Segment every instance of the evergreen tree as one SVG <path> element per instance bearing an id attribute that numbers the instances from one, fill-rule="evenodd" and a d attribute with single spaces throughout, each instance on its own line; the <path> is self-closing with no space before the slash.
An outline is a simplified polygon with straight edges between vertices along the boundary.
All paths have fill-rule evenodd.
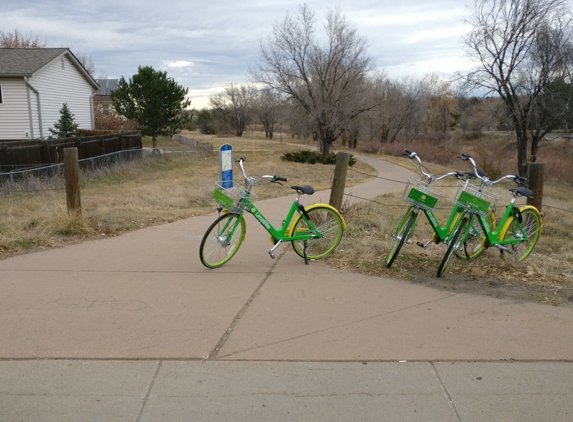
<path id="1" fill-rule="evenodd" d="M 152 136 L 154 152 L 156 148 L 156 139 L 158 135 L 171 135 L 180 131 L 189 118 L 188 113 L 183 112 L 190 105 L 191 101 L 184 98 L 188 90 L 180 86 L 172 79 L 167 77 L 166 72 L 155 71 L 152 67 L 138 67 L 138 71 L 128 83 L 122 76 L 119 81 L 117 89 L 111 95 L 115 111 L 121 116 L 137 121 L 143 135 Z"/>
<path id="2" fill-rule="evenodd" d="M 64 138 L 71 137 L 75 136 L 76 131 L 79 125 L 74 120 L 74 116 L 69 109 L 66 103 L 63 103 L 63 105 L 59 112 L 60 114 L 60 119 L 54 124 L 54 128 L 48 128 L 51 133 L 59 138 Z"/>

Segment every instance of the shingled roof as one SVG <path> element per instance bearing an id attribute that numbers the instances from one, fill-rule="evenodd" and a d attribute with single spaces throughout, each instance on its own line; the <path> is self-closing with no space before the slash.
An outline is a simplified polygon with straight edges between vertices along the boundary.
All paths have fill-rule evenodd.
<path id="1" fill-rule="evenodd" d="M 10 77 L 19 76 L 30 76 L 35 72 L 59 56 L 69 51 L 67 48 L 0 48 L 0 76 Z"/>
<path id="2" fill-rule="evenodd" d="M 68 48 L 0 48 L 0 77 L 29 77 L 55 59 L 65 54 L 86 78 L 95 89 L 99 89 L 97 82 L 88 72 Z"/>

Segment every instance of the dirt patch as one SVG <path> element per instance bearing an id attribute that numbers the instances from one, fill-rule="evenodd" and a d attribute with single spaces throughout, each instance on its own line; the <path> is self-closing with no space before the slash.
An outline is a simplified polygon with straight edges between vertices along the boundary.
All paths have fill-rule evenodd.
<path id="1" fill-rule="evenodd" d="M 477 277 L 465 274 L 447 273 L 438 278 L 432 268 L 408 266 L 402 266 L 402 270 L 409 275 L 410 282 L 438 289 L 459 293 L 464 293 L 510 300 L 521 302 L 533 302 L 555 306 L 573 308 L 573 287 L 542 286 L 529 284 L 525 282 L 509 281 L 490 276 L 484 277 Z"/>

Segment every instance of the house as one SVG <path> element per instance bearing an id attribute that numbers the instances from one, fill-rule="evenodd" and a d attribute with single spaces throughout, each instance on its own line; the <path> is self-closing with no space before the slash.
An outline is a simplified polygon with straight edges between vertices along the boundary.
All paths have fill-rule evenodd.
<path id="1" fill-rule="evenodd" d="M 117 89 L 118 85 L 119 79 L 95 79 L 100 88 L 94 97 L 94 105 L 101 107 L 101 111 L 105 114 L 113 113 L 113 108 L 111 99 L 110 94 Z"/>
<path id="2" fill-rule="evenodd" d="M 0 140 L 13 140 L 46 138 L 51 136 L 50 130 L 59 119 L 62 105 L 66 103 L 80 129 L 94 129 L 93 97 L 99 90 L 99 86 L 68 48 L 28 48 L 12 49 L 0 48 Z"/>

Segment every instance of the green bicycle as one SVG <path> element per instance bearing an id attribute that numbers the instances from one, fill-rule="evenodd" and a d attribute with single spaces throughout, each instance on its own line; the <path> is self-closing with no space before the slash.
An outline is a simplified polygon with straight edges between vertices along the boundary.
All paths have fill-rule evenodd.
<path id="1" fill-rule="evenodd" d="M 449 241 L 447 250 L 437 272 L 438 278 L 442 275 L 454 251 L 459 251 L 465 249 L 465 243 L 469 236 L 470 230 L 477 220 L 484 234 L 482 241 L 483 249 L 494 246 L 499 249 L 503 256 L 512 259 L 516 262 L 520 262 L 527 258 L 534 248 L 541 232 L 543 216 L 534 206 L 528 205 L 516 207 L 515 203 L 518 197 L 532 197 L 532 191 L 522 185 L 527 180 L 519 175 L 506 175 L 492 182 L 488 177 L 478 175 L 475 161 L 468 154 L 461 154 L 463 160 L 470 162 L 474 169 L 474 173 L 481 181 L 480 186 L 460 192 L 456 204 L 465 210 L 463 217 Z M 497 201 L 499 197 L 484 190 L 486 186 L 490 187 L 507 179 L 512 179 L 519 187 L 509 189 L 513 196 L 508 205 L 496 228 L 489 225 L 486 217 L 493 203 Z"/>
<path id="2" fill-rule="evenodd" d="M 425 183 L 410 177 L 404 192 L 404 199 L 411 203 L 405 214 L 393 235 L 395 240 L 387 260 L 386 267 L 390 268 L 398 255 L 402 247 L 410 238 L 422 211 L 434 231 L 432 239 L 424 244 L 418 241 L 417 245 L 426 248 L 431 243 L 437 244 L 446 241 L 452 233 L 452 228 L 456 227 L 463 212 L 463 208 L 459 206 L 454 206 L 444 227 L 439 224 L 433 212 L 440 198 L 444 196 L 444 192 L 429 185 L 433 182 L 436 182 L 453 175 L 460 181 L 463 190 L 474 176 L 467 173 L 463 174 L 456 171 L 450 172 L 438 177 L 425 171 L 422 161 L 417 154 L 406 149 L 405 154 L 411 159 L 417 161 L 421 172 L 425 177 Z M 478 225 L 471 228 L 475 236 L 468 236 L 468 243 L 477 238 L 477 246 L 472 245 L 465 249 L 464 253 L 457 251 L 457 256 L 461 259 L 471 259 L 480 255 L 484 250 L 481 240 L 482 234 Z M 495 217 L 490 212 L 490 225 L 495 225 Z"/>
<path id="3" fill-rule="evenodd" d="M 259 178 L 250 177 L 246 175 L 243 164 L 246 158 L 242 156 L 237 162 L 244 178 L 246 188 L 234 183 L 232 188 L 217 187 L 212 195 L 220 205 L 217 209 L 220 215 L 207 230 L 202 239 L 199 252 L 202 264 L 209 268 L 217 268 L 225 264 L 236 254 L 246 235 L 246 222 L 243 214 L 248 211 L 269 233 L 273 246 L 269 251 L 270 258 L 275 258 L 274 252 L 284 242 L 291 242 L 294 251 L 308 263 L 310 259 L 319 259 L 333 252 L 341 241 L 346 225 L 344 219 L 337 209 L 329 205 L 319 203 L 304 207 L 299 201 L 301 195 L 313 195 L 314 189 L 310 186 L 290 186 L 298 193 L 280 228 L 275 228 L 263 215 L 250 200 L 257 197 L 251 194 L 252 187 L 264 179 L 274 183 L 285 182 L 289 179 L 278 176 L 265 175 Z"/>

